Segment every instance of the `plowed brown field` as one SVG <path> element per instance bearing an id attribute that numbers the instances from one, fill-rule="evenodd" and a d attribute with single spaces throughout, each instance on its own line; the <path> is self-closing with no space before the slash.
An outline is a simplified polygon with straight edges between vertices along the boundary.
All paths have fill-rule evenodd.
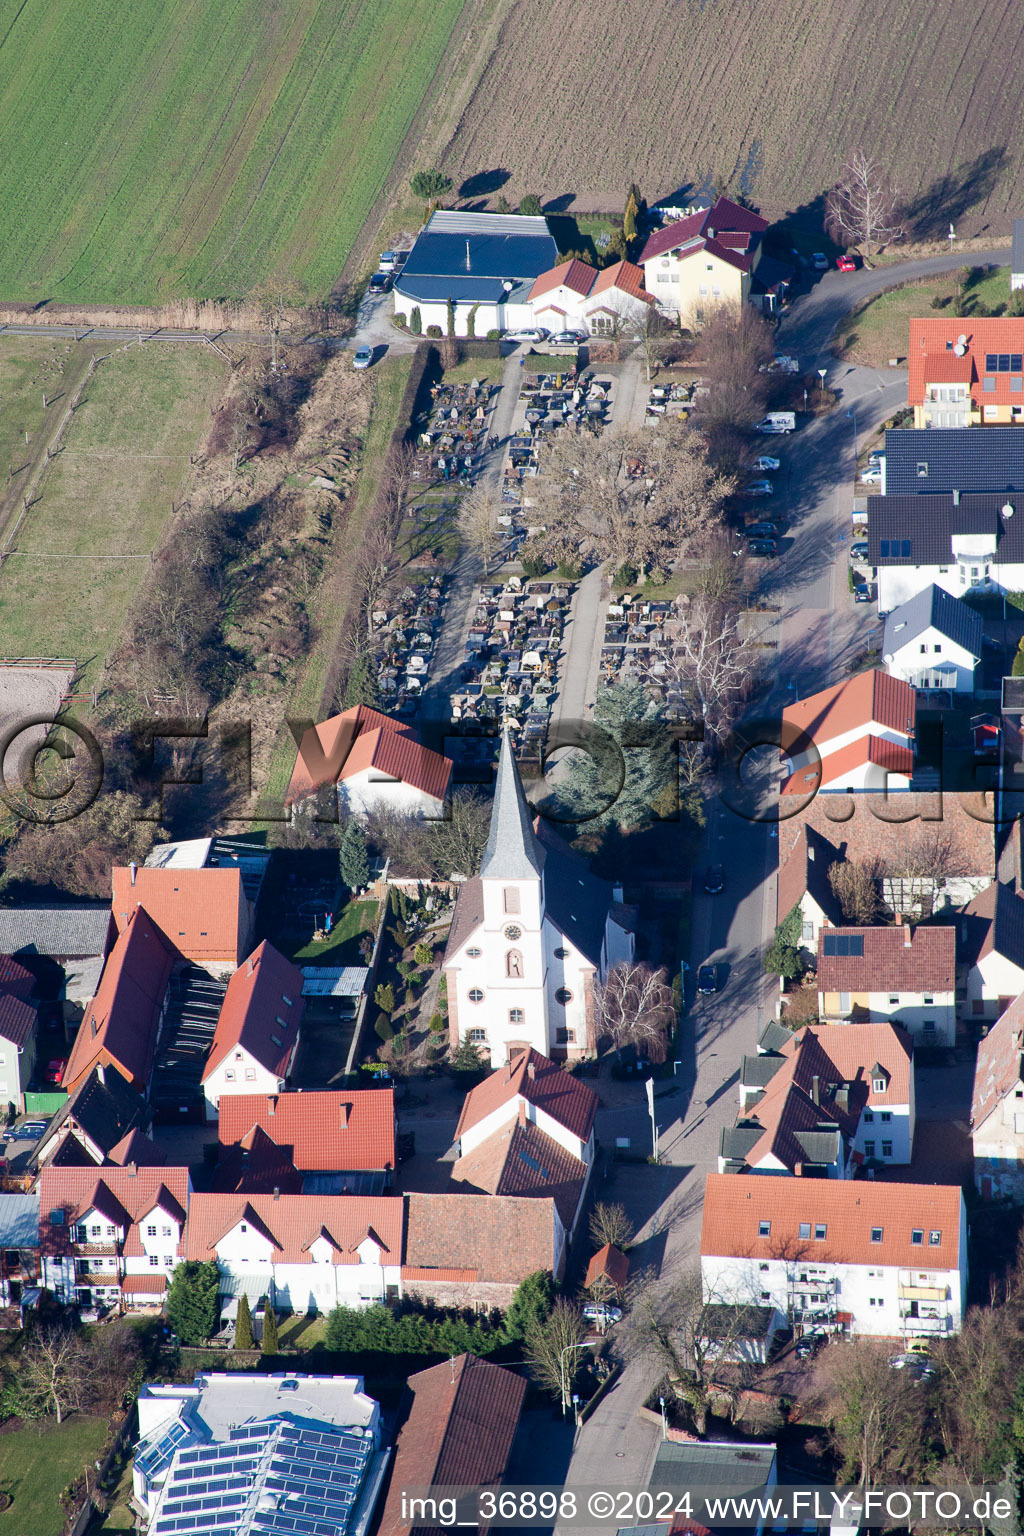
<path id="1" fill-rule="evenodd" d="M 987 228 L 1000 232 L 1024 206 L 1024 8 L 1017 0 L 804 0 L 785 7 L 758 0 L 593 0 L 587 5 L 511 0 L 498 42 L 446 153 L 444 168 L 457 182 L 498 170 L 510 173 L 500 190 L 511 202 L 530 191 L 571 210 L 621 207 L 629 181 L 636 179 L 648 200 L 706 180 L 746 194 L 771 217 L 813 201 L 830 185 L 846 152 L 862 146 L 890 165 L 913 208 L 918 232 L 944 234 L 951 217 L 963 237 Z"/>

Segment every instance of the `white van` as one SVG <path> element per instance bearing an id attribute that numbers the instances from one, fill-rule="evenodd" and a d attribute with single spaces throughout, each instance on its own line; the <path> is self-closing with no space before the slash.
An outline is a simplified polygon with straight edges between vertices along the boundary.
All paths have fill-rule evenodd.
<path id="1" fill-rule="evenodd" d="M 763 434 L 788 434 L 796 429 L 796 419 L 795 412 L 789 411 L 775 411 L 768 413 L 762 421 L 756 424 L 754 430 Z"/>

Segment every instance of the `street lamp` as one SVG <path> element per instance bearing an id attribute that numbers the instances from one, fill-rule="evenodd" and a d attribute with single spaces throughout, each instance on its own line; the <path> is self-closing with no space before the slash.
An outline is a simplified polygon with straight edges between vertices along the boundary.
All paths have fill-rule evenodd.
<path id="1" fill-rule="evenodd" d="M 580 1342 L 565 1346 L 559 1353 L 559 1368 L 563 1418 L 565 1417 L 569 1394 L 565 1363 L 565 1357 L 573 1351 L 586 1349 L 598 1344 L 601 1340 L 594 1338 L 587 1338 Z"/>
<path id="2" fill-rule="evenodd" d="M 853 423 L 854 439 L 855 461 L 856 462 L 858 450 L 858 436 L 857 421 L 856 406 L 852 406 L 846 413 L 847 419 L 852 419 Z"/>
<path id="3" fill-rule="evenodd" d="M 666 1400 L 662 1394 L 659 1399 L 662 1423 L 662 1441 L 667 1440 Z"/>

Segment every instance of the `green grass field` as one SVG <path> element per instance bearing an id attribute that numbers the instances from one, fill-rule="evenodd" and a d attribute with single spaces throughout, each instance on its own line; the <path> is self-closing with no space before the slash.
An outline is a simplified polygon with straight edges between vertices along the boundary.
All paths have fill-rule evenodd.
<path id="1" fill-rule="evenodd" d="M 14 1495 L 10 1510 L 0 1513 L 0 1532 L 16 1536 L 58 1536 L 64 1528 L 63 1515 L 58 1500 L 59 1493 L 96 1459 L 107 1437 L 109 1427 L 106 1418 L 76 1414 L 58 1428 L 53 1420 L 45 1420 L 0 1436 L 0 1486 Z"/>
<path id="2" fill-rule="evenodd" d="M 0 628 L 7 654 L 76 656 L 92 682 L 121 630 L 130 601 L 149 571 L 148 558 L 95 558 L 99 556 L 147 556 L 159 545 L 174 499 L 209 420 L 209 408 L 222 388 L 227 366 L 208 348 L 155 346 L 116 353 L 97 367 L 63 439 L 63 448 L 46 467 L 31 507 L 0 570 Z"/>
<path id="3" fill-rule="evenodd" d="M 71 0 L 0 0 L 0 159 L 5 169 L 5 217 L 0 232 L 0 295 L 8 299 L 152 304 L 174 296 L 241 298 L 263 279 L 286 276 L 308 297 L 329 292 L 380 192 L 451 37 L 465 0 L 398 0 L 377 7 L 352 0 L 300 0 L 255 7 L 244 0 L 140 0 L 132 6 L 99 0 L 85 12 Z"/>
<path id="4" fill-rule="evenodd" d="M 339 915 L 327 940 L 320 942 L 309 941 L 288 952 L 295 963 L 308 962 L 330 967 L 360 965 L 364 963 L 359 952 L 358 941 L 364 933 L 373 933 L 378 909 L 377 901 L 350 901 Z"/>
<path id="5" fill-rule="evenodd" d="M 835 337 L 835 349 L 840 357 L 867 366 L 884 367 L 891 356 L 906 360 L 909 341 L 909 322 L 911 318 L 950 318 L 956 316 L 952 302 L 957 286 L 952 273 L 925 282 L 912 284 L 883 293 L 842 321 Z M 976 304 L 981 304 L 987 313 L 994 313 L 1006 308 L 1010 295 L 1008 270 L 996 267 L 986 275 L 979 274 L 965 289 L 965 322 L 969 320 Z M 932 310 L 934 296 L 947 301 L 941 309 Z"/>

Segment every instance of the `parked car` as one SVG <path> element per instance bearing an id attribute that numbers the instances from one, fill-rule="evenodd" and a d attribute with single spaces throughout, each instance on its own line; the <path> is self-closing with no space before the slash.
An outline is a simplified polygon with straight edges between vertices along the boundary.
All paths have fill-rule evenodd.
<path id="1" fill-rule="evenodd" d="M 812 253 L 810 260 L 812 268 L 816 271 L 828 271 L 828 260 L 825 254 L 820 252 Z"/>
<path id="2" fill-rule="evenodd" d="M 15 1128 L 16 1136 L 20 1139 L 28 1141 L 38 1141 L 46 1131 L 46 1121 L 26 1122 Z"/>
<path id="3" fill-rule="evenodd" d="M 764 474 L 778 471 L 780 467 L 780 462 L 777 458 L 766 455 L 762 455 L 755 459 L 752 467 L 755 472 Z"/>
<path id="4" fill-rule="evenodd" d="M 581 344 L 589 339 L 587 332 L 582 330 L 567 330 L 556 334 L 550 338 L 553 343 L 561 345 L 577 345 Z"/>
<path id="5" fill-rule="evenodd" d="M 876 465 L 869 465 L 860 473 L 860 479 L 862 483 L 869 484 L 880 484 L 882 479 L 882 474 L 880 466 Z"/>
<path id="6" fill-rule="evenodd" d="M 582 1315 L 588 1321 L 609 1324 L 619 1323 L 623 1315 L 621 1309 L 612 1305 L 591 1303 L 583 1306 Z"/>
<path id="7" fill-rule="evenodd" d="M 772 521 L 759 521 L 749 525 L 744 531 L 745 535 L 749 538 L 775 540 L 778 535 L 778 526 Z"/>
<path id="8" fill-rule="evenodd" d="M 546 340 L 549 336 L 549 332 L 543 328 L 523 328 L 505 332 L 503 339 L 508 342 L 521 343 L 534 343 Z"/>
<path id="9" fill-rule="evenodd" d="M 852 272 L 857 270 L 857 264 L 855 258 L 848 254 L 843 254 L 838 257 L 836 263 L 837 269 L 843 272 Z"/>
<path id="10" fill-rule="evenodd" d="M 380 271 L 371 276 L 368 290 L 371 294 L 376 293 L 384 293 L 390 290 L 392 286 L 393 280 L 391 273 Z"/>
<path id="11" fill-rule="evenodd" d="M 697 981 L 697 992 L 702 995 L 712 995 L 718 991 L 719 981 L 718 964 L 712 963 L 699 967 Z"/>
<path id="12" fill-rule="evenodd" d="M 724 870 L 722 865 L 716 864 L 709 868 L 706 875 L 704 885 L 705 892 L 712 894 L 719 894 L 725 887 Z"/>
<path id="13" fill-rule="evenodd" d="M 748 553 L 752 556 L 758 558 L 775 558 L 778 553 L 777 545 L 774 540 L 764 539 L 752 539 L 748 545 Z"/>
<path id="14" fill-rule="evenodd" d="M 869 545 L 867 541 L 861 540 L 856 540 L 851 544 L 849 552 L 849 557 L 851 561 L 856 561 L 867 562 L 869 554 Z"/>
<path id="15" fill-rule="evenodd" d="M 353 358 L 353 368 L 357 370 L 364 370 L 370 367 L 372 359 L 372 351 L 371 347 L 364 345 L 357 349 Z"/>
<path id="16" fill-rule="evenodd" d="M 743 494 L 750 496 L 764 496 L 773 494 L 774 488 L 771 480 L 765 478 L 752 481 L 745 486 Z"/>
<path id="17" fill-rule="evenodd" d="M 890 1359 L 890 1366 L 895 1370 L 903 1370 L 917 1382 L 923 1382 L 933 1379 L 936 1374 L 935 1367 L 926 1353 L 908 1346 L 908 1351 Z"/>
<path id="18" fill-rule="evenodd" d="M 67 1065 L 67 1058 L 53 1058 L 47 1064 L 44 1075 L 45 1081 L 52 1084 L 59 1085 Z"/>
<path id="19" fill-rule="evenodd" d="M 804 1359 L 814 1355 L 826 1341 L 826 1334 L 819 1332 L 812 1332 L 803 1335 L 796 1343 L 794 1351 L 797 1358 Z"/>
<path id="20" fill-rule="evenodd" d="M 397 258 L 398 254 L 394 251 L 386 251 L 381 254 L 379 265 L 381 272 L 392 272 L 398 264 Z"/>
<path id="21" fill-rule="evenodd" d="M 854 591 L 854 600 L 858 603 L 867 603 L 872 601 L 874 597 L 874 590 L 870 583 L 861 582 L 856 584 Z"/>

